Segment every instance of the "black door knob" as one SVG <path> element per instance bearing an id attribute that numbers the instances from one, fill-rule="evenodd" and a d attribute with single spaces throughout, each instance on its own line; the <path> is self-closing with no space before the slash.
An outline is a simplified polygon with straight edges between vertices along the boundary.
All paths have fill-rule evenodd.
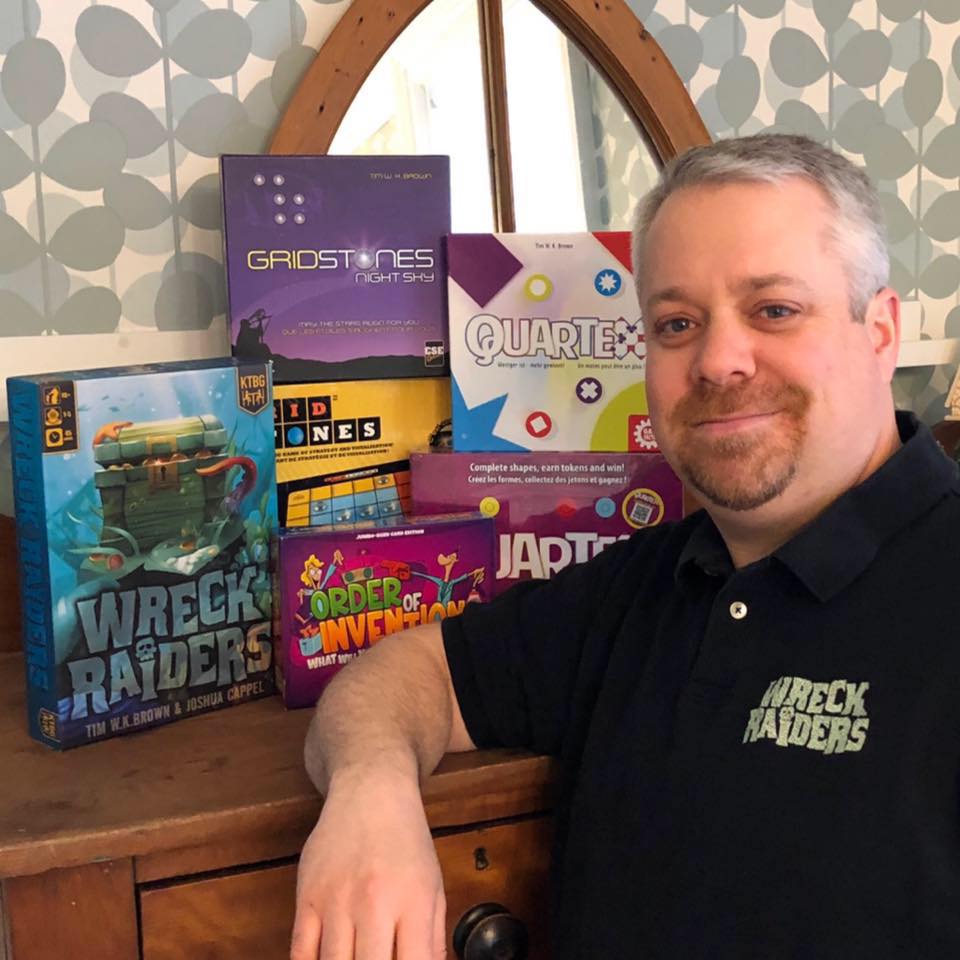
<path id="1" fill-rule="evenodd" d="M 498 903 L 484 903 L 471 908 L 460 918 L 453 932 L 453 949 L 458 960 L 525 960 L 528 952 L 528 938 L 526 928 L 523 922 Z"/>

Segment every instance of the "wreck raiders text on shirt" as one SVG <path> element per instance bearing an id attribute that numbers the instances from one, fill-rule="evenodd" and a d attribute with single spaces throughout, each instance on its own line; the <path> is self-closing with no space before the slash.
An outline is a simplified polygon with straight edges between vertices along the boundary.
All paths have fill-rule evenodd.
<path id="1" fill-rule="evenodd" d="M 827 755 L 861 751 L 866 741 L 869 724 L 865 702 L 870 683 L 844 680 L 817 682 L 800 677 L 785 676 L 773 681 L 768 687 L 759 706 L 751 710 L 742 743 L 768 739 L 783 747 L 804 747 Z"/>

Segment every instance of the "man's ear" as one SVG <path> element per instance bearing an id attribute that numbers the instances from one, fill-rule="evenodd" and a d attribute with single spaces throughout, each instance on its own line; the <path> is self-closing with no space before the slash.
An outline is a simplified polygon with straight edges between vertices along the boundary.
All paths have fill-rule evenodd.
<path id="1" fill-rule="evenodd" d="M 900 297 L 891 287 L 884 287 L 874 295 L 867 307 L 864 323 L 881 372 L 888 383 L 892 379 L 897 362 L 900 340 Z"/>

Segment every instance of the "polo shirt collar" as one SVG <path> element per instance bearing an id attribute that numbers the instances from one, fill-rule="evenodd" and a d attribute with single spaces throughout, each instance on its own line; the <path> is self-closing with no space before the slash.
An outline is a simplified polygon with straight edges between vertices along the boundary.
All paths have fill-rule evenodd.
<path id="1" fill-rule="evenodd" d="M 811 523 L 772 555 L 788 569 L 821 601 L 829 600 L 856 579 L 871 562 L 885 541 L 911 524 L 951 490 L 960 490 L 957 465 L 945 456 L 928 429 L 911 413 L 898 411 L 896 417 L 902 445 L 876 472 L 837 499 Z M 691 534 L 678 560 L 676 574 L 693 562 L 707 574 L 728 575 L 734 571 L 726 546 L 709 516 L 704 512 Z"/>

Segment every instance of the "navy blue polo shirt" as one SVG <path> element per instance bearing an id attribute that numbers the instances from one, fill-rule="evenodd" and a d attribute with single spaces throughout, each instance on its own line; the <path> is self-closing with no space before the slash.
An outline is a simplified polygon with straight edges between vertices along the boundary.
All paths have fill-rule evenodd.
<path id="1" fill-rule="evenodd" d="M 443 624 L 445 648 L 464 721 L 477 746 L 522 746 L 560 757 L 562 774 L 555 867 L 558 904 L 554 955 L 562 960 L 853 958 L 940 958 L 960 956 L 960 493 L 957 469 L 914 418 L 899 414 L 902 446 L 883 466 L 772 555 L 736 571 L 712 522 L 702 511 L 678 523 L 646 530 L 548 581 L 526 583 Z"/>

